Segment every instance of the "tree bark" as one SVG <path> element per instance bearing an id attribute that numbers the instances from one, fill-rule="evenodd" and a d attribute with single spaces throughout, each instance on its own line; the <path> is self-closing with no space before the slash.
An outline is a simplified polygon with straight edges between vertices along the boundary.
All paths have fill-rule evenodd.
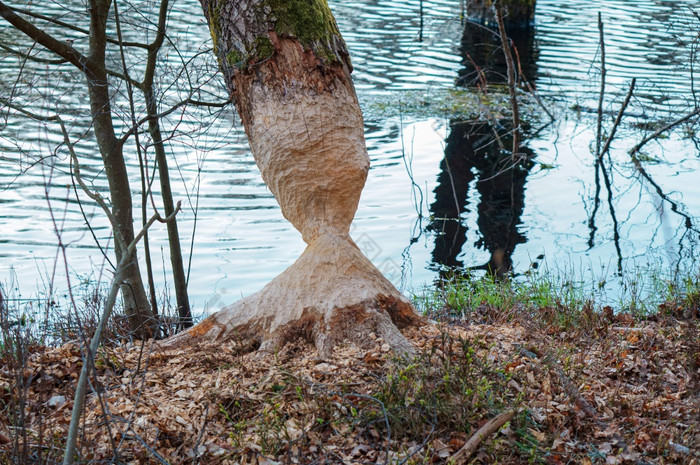
<path id="1" fill-rule="evenodd" d="M 296 262 L 259 292 L 218 312 L 190 330 L 171 339 L 172 344 L 199 339 L 215 339 L 236 336 L 253 338 L 264 348 L 275 347 L 293 338 L 302 337 L 315 344 L 321 353 L 326 353 L 343 340 L 365 345 L 372 343 L 368 335 L 374 332 L 399 351 L 411 351 L 411 346 L 396 328 L 421 323 L 411 305 L 360 251 L 348 234 L 369 169 L 369 159 L 365 147 L 362 116 L 350 76 L 351 66 L 348 53 L 326 0 L 201 0 L 208 21 L 216 54 L 228 89 L 235 102 L 249 140 L 252 152 L 264 180 L 278 201 L 283 214 L 300 232 L 308 247 Z"/>
<path id="2" fill-rule="evenodd" d="M 93 75 L 88 75 L 87 84 L 93 122 L 94 133 L 102 157 L 109 186 L 113 216 L 116 222 L 113 226 L 116 234 L 121 235 L 121 241 L 115 239 L 115 254 L 119 263 L 122 259 L 122 254 L 127 253 L 122 244 L 130 244 L 134 238 L 131 191 L 121 144 L 117 138 L 113 125 L 109 84 L 105 67 L 106 37 L 106 26 L 111 0 L 97 0 L 91 3 L 90 16 L 89 60 L 97 65 Z M 153 316 L 141 276 L 135 249 L 122 274 L 124 281 L 121 289 L 125 312 L 130 322 L 130 326 L 142 337 L 152 336 L 158 323 Z"/>
<path id="3" fill-rule="evenodd" d="M 134 238 L 131 195 L 127 173 L 121 145 L 118 140 L 113 127 L 109 83 L 105 66 L 106 34 L 106 23 L 111 0 L 93 0 L 89 8 L 90 18 L 89 56 L 85 56 L 75 49 L 67 42 L 58 40 L 16 14 L 12 9 L 0 1 L 0 15 L 11 24 L 30 38 L 71 63 L 85 75 L 86 79 L 95 136 L 102 158 L 109 186 L 113 217 L 116 222 L 112 225 L 114 234 L 119 237 L 115 242 L 115 253 L 119 262 L 122 258 L 123 252 L 122 243 L 129 244 Z M 157 324 L 150 307 L 141 278 L 136 252 L 134 251 L 123 272 L 124 283 L 121 287 L 125 310 L 130 322 L 131 328 L 141 337 L 151 336 Z"/>
<path id="4" fill-rule="evenodd" d="M 159 121 L 157 103 L 153 85 L 155 76 L 158 52 L 164 42 L 168 9 L 168 0 L 162 0 L 159 12 L 158 28 L 156 37 L 149 47 L 149 55 L 142 85 L 148 114 L 150 118 L 148 124 L 155 151 L 161 189 L 161 195 L 166 216 L 172 215 L 175 209 L 170 183 L 168 164 Z M 187 288 L 187 280 L 185 274 L 177 220 L 174 216 L 172 220 L 166 224 L 170 251 L 170 258 L 173 275 L 173 280 L 180 326 L 182 328 L 189 328 L 193 324 Z"/>
<path id="5" fill-rule="evenodd" d="M 536 0 L 500 0 L 499 2 L 504 11 L 503 17 L 506 29 L 527 27 L 532 25 L 534 21 Z M 493 9 L 494 0 L 467 0 L 467 17 L 472 21 L 492 27 L 497 27 L 497 19 Z"/>

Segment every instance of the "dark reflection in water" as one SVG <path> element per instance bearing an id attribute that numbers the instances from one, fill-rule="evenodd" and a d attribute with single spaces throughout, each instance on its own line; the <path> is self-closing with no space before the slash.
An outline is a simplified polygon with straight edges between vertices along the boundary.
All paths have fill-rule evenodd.
<path id="1" fill-rule="evenodd" d="M 500 37 L 496 29 L 472 22 L 466 22 L 464 30 L 461 45 L 462 64 L 463 68 L 458 72 L 457 86 L 483 86 L 489 84 L 501 84 L 507 82 L 507 68 Z M 534 82 L 536 78 L 536 65 L 538 54 L 535 42 L 535 31 L 533 26 L 506 26 L 507 34 L 512 42 L 514 59 L 519 65 L 519 74 L 530 82 Z"/>
<path id="2" fill-rule="evenodd" d="M 427 229 L 436 233 L 435 246 L 432 255 L 433 264 L 441 270 L 457 271 L 465 267 L 464 263 L 458 258 L 467 240 L 467 228 L 462 214 L 470 210 L 469 199 L 479 198 L 477 223 L 481 238 L 473 245 L 489 252 L 490 260 L 483 264 L 466 266 L 470 269 L 482 269 L 495 276 L 502 277 L 512 270 L 512 255 L 517 245 L 526 242 L 526 238 L 518 228 L 524 207 L 524 197 L 526 178 L 532 166 L 531 159 L 535 154 L 525 146 L 521 148 L 524 158 L 514 164 L 508 151 L 503 150 L 495 138 L 494 128 L 488 123 L 456 122 L 452 123 L 438 180 L 438 184 L 434 191 L 436 201 L 430 206 L 432 220 Z M 506 134 L 500 134 L 500 141 L 506 148 L 511 140 Z M 469 186 L 475 187 L 478 194 L 469 196 Z"/>
<path id="3" fill-rule="evenodd" d="M 434 191 L 435 199 L 430 208 L 432 220 L 427 229 L 436 234 L 432 258 L 433 266 L 443 272 L 455 273 L 467 269 L 481 269 L 499 279 L 512 271 L 512 255 L 517 245 L 526 242 L 526 238 L 518 228 L 524 207 L 525 182 L 532 165 L 533 152 L 525 146 L 521 147 L 520 159 L 514 161 L 506 148 L 512 147 L 511 121 L 478 122 L 455 120 L 451 122 L 450 132 L 447 138 L 444 158 L 441 162 L 437 185 Z M 466 23 L 462 43 L 463 69 L 459 72 L 458 86 L 482 87 L 486 84 L 501 83 L 506 80 L 506 64 L 498 35 L 492 29 L 473 23 Z M 466 243 L 468 230 L 464 214 L 474 208 L 468 203 L 478 197 L 476 222 L 481 236 L 473 246 L 488 251 L 490 258 L 485 264 L 466 264 L 458 258 Z M 522 71 L 528 79 L 535 76 L 535 52 L 532 27 L 511 28 L 509 33 L 518 51 Z M 477 191 L 470 196 L 469 187 Z"/>

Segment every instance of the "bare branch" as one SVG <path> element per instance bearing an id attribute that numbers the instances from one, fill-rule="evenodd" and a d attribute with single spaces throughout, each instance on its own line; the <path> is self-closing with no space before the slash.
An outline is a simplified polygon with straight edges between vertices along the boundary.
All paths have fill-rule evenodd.
<path id="1" fill-rule="evenodd" d="M 607 69 L 606 71 L 605 52 L 604 29 L 600 11 L 598 13 L 599 44 L 601 56 L 601 79 L 597 113 L 598 118 L 597 119 L 596 144 L 595 154 L 598 159 L 601 155 L 602 125 L 603 109 L 606 80 Z"/>
<path id="2" fill-rule="evenodd" d="M 39 58 L 17 50 L 0 43 L 0 49 L 4 50 L 10 53 L 25 59 L 40 63 L 49 64 L 53 64 L 57 65 L 64 64 L 69 61 L 65 59 L 54 60 L 46 59 Z"/>
<path id="3" fill-rule="evenodd" d="M 507 83 L 510 97 L 513 127 L 512 136 L 513 137 L 511 155 L 513 160 L 515 161 L 520 150 L 520 123 L 519 110 L 516 92 L 516 69 L 514 63 L 509 40 L 503 19 L 503 7 L 501 3 L 494 1 L 492 4 L 498 25 L 500 38 L 507 67 Z"/>
<path id="4" fill-rule="evenodd" d="M 13 7 L 9 7 L 14 11 L 31 17 L 49 22 L 76 32 L 78 32 L 89 36 L 89 31 L 79 27 L 54 18 L 30 11 L 25 9 Z M 121 44 L 126 47 L 134 47 L 148 49 L 150 45 L 137 42 L 121 42 Z M 118 40 L 111 38 L 107 38 L 107 42 L 114 44 L 120 44 Z"/>
<path id="5" fill-rule="evenodd" d="M 476 450 L 483 440 L 500 429 L 503 425 L 512 419 L 515 414 L 515 411 L 507 411 L 490 420 L 480 428 L 476 432 L 464 445 L 463 447 L 449 458 L 448 462 L 458 464 L 466 463 L 471 456 Z"/>
<path id="6" fill-rule="evenodd" d="M 29 56 L 0 45 L 0 47 L 10 52 L 28 59 L 35 61 L 52 64 L 61 64 L 69 62 L 86 74 L 89 79 L 94 78 L 97 71 L 97 66 L 85 56 L 71 46 L 67 41 L 63 41 L 56 39 L 14 13 L 15 9 L 9 7 L 0 1 L 0 15 L 31 39 L 43 46 L 50 51 L 62 57 L 64 60 L 44 60 Z M 118 72 L 106 68 L 106 73 L 111 76 L 130 82 L 130 84 L 140 89 L 142 88 L 142 84 Z M 107 41 L 113 43 L 114 39 L 107 39 Z"/>
<path id="7" fill-rule="evenodd" d="M 663 133 L 687 121 L 695 116 L 700 115 L 700 107 L 690 113 L 674 121 L 659 129 L 649 136 L 643 139 L 640 143 L 635 146 L 628 152 L 630 155 L 634 155 L 647 143 L 656 138 Z"/>
<path id="8" fill-rule="evenodd" d="M 18 112 L 35 120 L 43 122 L 59 121 L 60 119 L 59 115 L 40 115 L 29 111 L 22 107 L 12 103 L 12 102 L 0 96 L 0 104 L 4 105 Z"/>
<path id="9" fill-rule="evenodd" d="M 217 108 L 222 108 L 232 103 L 231 99 L 221 102 L 207 102 L 189 99 L 189 100 L 188 104 L 196 106 L 208 107 Z"/>
<path id="10" fill-rule="evenodd" d="M 107 68 L 106 73 L 110 76 L 115 77 L 127 82 L 133 86 L 141 90 L 143 89 L 143 85 L 142 83 L 135 80 L 124 74 L 108 69 Z"/>
<path id="11" fill-rule="evenodd" d="M 132 135 L 136 132 L 141 125 L 147 122 L 151 119 L 160 119 L 172 113 L 182 107 L 191 104 L 200 105 L 198 106 L 216 107 L 221 108 L 231 103 L 231 99 L 221 103 L 207 102 L 201 102 L 187 98 L 175 104 L 168 109 L 162 112 L 152 116 L 146 116 L 141 119 L 127 131 L 122 136 L 119 141 L 119 144 L 123 145 L 128 139 Z"/>
<path id="12" fill-rule="evenodd" d="M 0 0 L 0 15 L 22 33 L 54 53 L 62 57 L 86 74 L 90 78 L 100 75 L 98 65 L 93 62 L 80 52 L 72 47 L 67 41 L 59 40 L 45 32 L 15 13 L 12 9 Z"/>
<path id="13" fill-rule="evenodd" d="M 636 82 L 636 78 L 633 78 L 627 95 L 619 111 L 613 126 L 611 132 L 606 141 L 601 151 L 598 155 L 599 158 L 603 156 L 609 150 L 610 146 L 615 134 L 618 127 L 621 122 L 625 109 L 626 109 L 633 94 Z"/>

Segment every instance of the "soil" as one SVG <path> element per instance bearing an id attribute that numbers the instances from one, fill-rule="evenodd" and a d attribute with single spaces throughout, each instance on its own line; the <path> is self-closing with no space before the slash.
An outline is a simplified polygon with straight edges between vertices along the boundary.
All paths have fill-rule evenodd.
<path id="1" fill-rule="evenodd" d="M 404 334 L 419 352 L 413 360 L 396 359 L 386 342 L 372 334 L 377 346 L 369 350 L 346 344 L 337 346 L 329 357 L 320 358 L 314 348 L 304 344 L 288 345 L 276 353 L 254 352 L 238 341 L 165 350 L 152 342 L 116 345 L 102 350 L 96 360 L 97 381 L 93 378 L 82 424 L 79 462 L 99 463 L 248 464 L 302 463 L 448 463 L 480 427 L 504 412 L 514 412 L 513 419 L 480 440 L 477 448 L 459 463 L 699 464 L 700 460 L 700 365 L 698 320 L 639 321 L 619 315 L 592 331 L 534 328 L 515 322 L 499 325 L 452 322 L 405 329 Z M 5 357 L 0 374 L 0 463 L 55 463 L 61 461 L 63 441 L 70 419 L 74 389 L 82 361 L 77 343 L 54 348 L 32 347 L 21 371 L 15 361 Z M 22 418 L 18 408 L 21 398 L 25 400 Z"/>

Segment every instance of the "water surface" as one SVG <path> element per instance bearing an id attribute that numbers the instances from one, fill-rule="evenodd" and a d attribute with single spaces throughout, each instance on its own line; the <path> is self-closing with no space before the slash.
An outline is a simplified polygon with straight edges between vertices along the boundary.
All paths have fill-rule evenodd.
<path id="1" fill-rule="evenodd" d="M 595 287 L 605 280 L 609 300 L 629 291 L 619 285 L 617 271 L 652 264 L 664 272 L 695 267 L 700 213 L 699 155 L 695 125 L 685 125 L 645 147 L 643 166 L 656 185 L 641 177 L 626 152 L 661 122 L 669 122 L 696 106 L 690 56 L 700 23 L 691 13 L 691 2 L 660 0 L 637 2 L 606 0 L 599 2 L 538 0 L 535 29 L 522 52 L 525 72 L 557 120 L 523 142 L 530 161 L 498 179 L 498 153 L 474 151 L 485 128 L 458 121 L 453 115 L 403 113 L 420 95 L 428 99 L 456 87 L 471 88 L 465 49 L 469 42 L 458 1 L 423 1 L 407 1 L 354 0 L 330 2 L 353 58 L 355 83 L 365 115 L 366 135 L 372 166 L 352 231 L 353 237 L 378 267 L 408 294 L 421 290 L 449 267 L 486 269 L 488 263 L 506 258 L 514 273 L 521 275 L 535 263 L 562 271 Z M 185 206 L 179 220 L 184 252 L 191 256 L 190 293 L 195 311 L 209 311 L 256 291 L 295 260 L 305 247 L 298 232 L 284 219 L 259 174 L 232 107 L 213 117 L 203 110 L 173 114 L 166 120 L 174 194 Z M 67 286 L 57 246 L 57 231 L 66 245 L 71 285 L 107 278 L 110 268 L 85 225 L 80 205 L 75 201 L 65 149 L 55 150 L 61 139 L 55 128 L 3 113 L 0 140 L 0 279 L 16 288 L 16 294 L 29 298 L 53 279 L 59 297 Z M 46 65 L 27 64 L 28 72 L 19 78 L 20 61 L 0 51 L 3 68 L 0 89 L 41 112 L 60 112 L 70 124 L 85 175 L 104 193 L 100 156 L 90 141 L 88 108 L 80 77 L 71 72 L 46 74 Z M 182 98 L 187 87 L 181 70 L 185 61 L 202 90 L 202 99 L 223 97 L 218 77 L 211 81 L 216 65 L 208 52 L 208 31 L 195 0 L 177 0 L 170 19 L 170 37 L 178 52 L 170 44 L 163 57 L 163 107 Z M 608 72 L 604 127 L 609 130 L 632 78 L 637 78 L 637 90 L 603 167 L 596 165 L 592 152 L 598 94 L 600 85 L 597 16 L 600 10 L 605 25 Z M 156 226 L 151 235 L 157 279 L 161 288 L 169 269 L 165 228 Z M 82 207 L 101 246 L 109 247 L 109 229 L 100 211 L 82 196 Z M 124 17 L 138 24 L 150 20 L 147 1 L 142 8 L 124 12 Z M 128 147 L 129 169 L 138 195 L 138 161 L 133 147 Z M 3 23 L 0 41 L 29 45 Z M 45 14 L 72 16 L 51 3 L 35 4 Z M 600 170 L 604 169 L 611 183 L 609 193 Z M 138 59 L 129 68 L 137 75 Z M 547 122 L 543 114 L 532 120 Z"/>

